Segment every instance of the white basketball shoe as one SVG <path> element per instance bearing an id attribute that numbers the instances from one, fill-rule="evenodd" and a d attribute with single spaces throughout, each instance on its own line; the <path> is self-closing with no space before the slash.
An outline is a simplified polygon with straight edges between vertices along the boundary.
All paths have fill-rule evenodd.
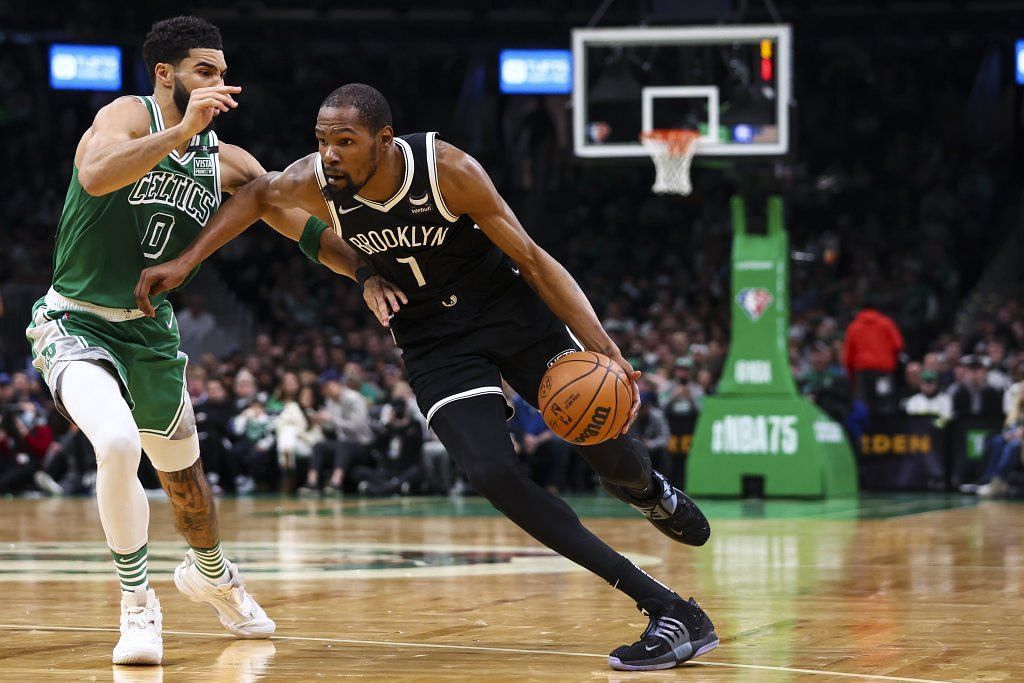
<path id="1" fill-rule="evenodd" d="M 122 592 L 120 624 L 120 639 L 113 651 L 112 663 L 132 665 L 159 665 L 162 660 L 162 616 L 159 602 L 152 589 L 146 590 L 138 588 L 132 593 Z"/>
<path id="2" fill-rule="evenodd" d="M 213 585 L 198 569 L 193 551 L 189 550 L 181 564 L 174 571 L 174 582 L 178 589 L 194 602 L 207 604 L 215 610 L 220 621 L 225 628 L 236 636 L 255 639 L 268 638 L 274 633 L 276 626 L 274 621 L 267 617 L 266 613 L 245 589 L 243 579 L 234 563 L 228 563 L 229 579 L 225 584 Z"/>

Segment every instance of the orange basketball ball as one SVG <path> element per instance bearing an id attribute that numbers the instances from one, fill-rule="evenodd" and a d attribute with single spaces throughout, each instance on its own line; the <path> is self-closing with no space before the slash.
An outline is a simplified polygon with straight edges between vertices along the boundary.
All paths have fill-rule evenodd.
<path id="1" fill-rule="evenodd" d="M 547 371 L 541 381 L 538 396 L 538 404 L 545 422 L 552 431 L 565 440 L 578 445 L 593 445 L 617 436 L 628 420 L 632 401 L 632 392 L 629 379 L 620 366 L 603 354 L 585 351 L 571 353 L 559 358 Z"/>

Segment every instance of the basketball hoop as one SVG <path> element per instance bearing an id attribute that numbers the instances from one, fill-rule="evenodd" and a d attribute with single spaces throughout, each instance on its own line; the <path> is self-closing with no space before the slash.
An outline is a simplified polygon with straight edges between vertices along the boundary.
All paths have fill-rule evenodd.
<path id="1" fill-rule="evenodd" d="M 690 168 L 692 159 L 697 149 L 700 135 L 696 130 L 684 129 L 656 129 L 641 133 L 640 139 L 643 146 L 650 155 L 656 167 L 656 179 L 652 189 L 655 193 L 689 195 L 692 190 L 690 179 Z"/>

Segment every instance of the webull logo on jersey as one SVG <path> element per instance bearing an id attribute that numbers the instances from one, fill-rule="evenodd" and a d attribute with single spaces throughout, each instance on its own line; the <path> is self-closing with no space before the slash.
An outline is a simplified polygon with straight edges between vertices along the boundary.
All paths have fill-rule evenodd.
<path id="1" fill-rule="evenodd" d="M 410 213 L 415 214 L 426 213 L 434 210 L 432 205 L 428 204 L 430 197 L 428 193 L 424 192 L 421 196 L 414 196 L 410 195 L 408 200 L 411 206 L 409 210 Z"/>
<path id="2" fill-rule="evenodd" d="M 773 296 L 767 289 L 761 288 L 745 288 L 738 293 L 736 300 L 739 305 L 751 320 L 755 322 L 767 311 L 773 300 Z"/>
<path id="3" fill-rule="evenodd" d="M 407 247 L 443 246 L 450 228 L 442 226 L 397 226 L 378 230 L 370 230 L 362 233 L 349 236 L 347 240 L 364 253 L 372 255 L 385 252 L 392 248 Z"/>
<path id="4" fill-rule="evenodd" d="M 799 444 L 799 434 L 797 428 L 797 417 L 792 415 L 730 415 L 714 421 L 712 425 L 712 436 L 711 449 L 712 453 L 730 454 L 780 454 L 791 455 L 797 452 Z"/>
<path id="5" fill-rule="evenodd" d="M 151 171 L 141 178 L 133 187 L 128 199 L 129 205 L 159 205 L 171 207 L 183 211 L 203 226 L 217 207 L 219 202 L 217 197 L 204 186 L 189 176 L 175 172 L 163 171 Z"/>

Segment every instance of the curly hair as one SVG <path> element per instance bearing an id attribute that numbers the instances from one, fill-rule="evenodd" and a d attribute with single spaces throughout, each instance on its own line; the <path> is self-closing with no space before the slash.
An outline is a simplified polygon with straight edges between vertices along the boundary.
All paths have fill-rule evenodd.
<path id="1" fill-rule="evenodd" d="M 188 56 L 190 49 L 201 48 L 223 49 L 221 35 L 219 29 L 205 19 L 195 16 L 180 16 L 155 22 L 146 37 L 143 46 L 143 58 L 151 79 L 155 82 L 155 65 L 159 63 L 169 63 L 175 65 Z"/>
<path id="2" fill-rule="evenodd" d="M 371 86 L 359 83 L 351 83 L 338 88 L 325 98 L 320 108 L 333 108 L 352 107 L 358 110 L 360 121 L 375 133 L 386 126 L 392 125 L 392 116 L 390 107 L 387 101 L 381 93 Z"/>

